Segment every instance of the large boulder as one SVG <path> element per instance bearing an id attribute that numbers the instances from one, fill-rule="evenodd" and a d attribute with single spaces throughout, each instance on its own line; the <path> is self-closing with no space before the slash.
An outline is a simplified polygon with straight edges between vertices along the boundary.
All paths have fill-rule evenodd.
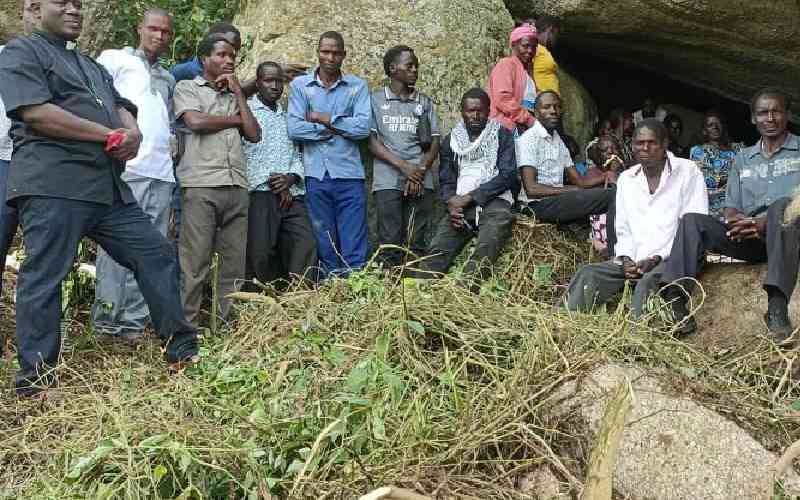
<path id="1" fill-rule="evenodd" d="M 390 0 L 376 3 L 362 0 L 329 2 L 318 0 L 295 2 L 283 0 L 252 0 L 234 21 L 246 35 L 254 40 L 242 69 L 249 76 L 258 63 L 268 59 L 314 66 L 317 60 L 316 49 L 319 34 L 330 29 L 343 32 L 347 46 L 346 70 L 367 79 L 371 88 L 381 86 L 385 79 L 382 62 L 383 51 L 396 44 L 404 44 L 415 48 L 421 62 L 420 89 L 434 98 L 446 131 L 457 121 L 461 95 L 469 88 L 475 86 L 484 87 L 490 70 L 498 58 L 507 54 L 507 36 L 513 25 L 511 17 L 501 0 L 428 0 L 413 2 Z M 566 74 L 561 76 L 570 111 L 566 125 L 569 132 L 585 138 L 596 117 L 596 110 L 589 94 L 577 81 Z"/>
<path id="2" fill-rule="evenodd" d="M 115 5 L 120 3 L 124 0 L 84 0 L 82 9 L 84 17 L 82 33 L 78 45 L 82 51 L 94 56 L 101 51 L 111 35 L 112 23 L 112 18 L 115 12 Z M 23 0 L 0 0 L 0 44 L 22 33 L 23 28 L 21 20 L 22 14 Z"/>
<path id="3" fill-rule="evenodd" d="M 689 340 L 712 354 L 734 349 L 757 349 L 762 342 L 769 342 L 766 325 L 763 318 L 767 308 L 767 295 L 762 287 L 766 271 L 766 264 L 758 265 L 739 263 L 718 263 L 708 265 L 700 277 L 701 288 L 696 289 L 694 296 L 695 304 L 702 304 L 697 313 L 698 334 Z M 795 326 L 800 325 L 800 294 L 795 293 L 789 305 L 790 318 Z"/>
<path id="4" fill-rule="evenodd" d="M 4 43 L 22 30 L 21 16 L 23 0 L 0 0 L 0 44 Z"/>
<path id="5" fill-rule="evenodd" d="M 634 0 L 505 0 L 514 16 L 529 17 L 536 13 L 546 13 L 564 18 L 562 42 L 579 51 L 596 56 L 601 56 L 650 70 L 692 85 L 709 89 L 721 95 L 744 102 L 748 100 L 755 90 L 766 85 L 780 85 L 793 94 L 797 103 L 800 96 L 800 63 L 795 55 L 800 49 L 800 25 L 797 21 L 799 4 L 794 0 L 776 0 L 767 2 L 718 0 L 657 0 L 646 2 Z"/>
<path id="6" fill-rule="evenodd" d="M 246 74 L 251 74 L 258 63 L 268 59 L 316 66 L 316 50 L 319 34 L 329 30 L 339 31 L 344 35 L 348 54 L 345 64 L 345 70 L 367 79 L 371 88 L 381 85 L 384 80 L 382 57 L 385 50 L 396 44 L 410 45 L 416 50 L 421 62 L 420 89 L 433 97 L 446 126 L 452 125 L 456 119 L 461 96 L 470 87 L 484 85 L 490 68 L 503 51 L 512 20 L 501 0 L 428 0 L 413 2 L 390 0 L 379 2 L 360 0 L 308 1 L 252 0 L 234 22 L 246 35 L 254 38 L 243 69 Z"/>
<path id="7" fill-rule="evenodd" d="M 92 56 L 97 56 L 102 50 L 107 49 L 112 36 L 112 29 L 113 17 L 115 14 L 115 4 L 121 4 L 125 0 L 83 0 L 83 26 L 81 35 L 78 41 L 78 45 L 82 51 Z M 135 44 L 137 34 L 135 32 L 131 34 L 130 44 Z"/>
<path id="8" fill-rule="evenodd" d="M 566 384 L 557 395 L 560 401 L 555 410 L 562 426 L 576 426 L 579 435 L 592 435 L 597 431 L 611 395 L 618 384 L 631 382 L 635 395 L 633 407 L 628 416 L 613 478 L 613 489 L 625 500 L 683 500 L 688 499 L 721 500 L 763 498 L 767 479 L 778 458 L 737 425 L 686 397 L 671 393 L 659 379 L 636 367 L 609 364 L 597 368 L 581 380 Z M 800 479 L 793 469 L 783 478 L 789 488 L 796 489 Z"/>
<path id="9" fill-rule="evenodd" d="M 564 128 L 566 132 L 576 138 L 579 144 L 586 145 L 593 137 L 593 130 L 598 117 L 598 111 L 593 99 L 589 92 L 581 83 L 562 68 L 558 68 L 558 73 L 564 116 Z"/>

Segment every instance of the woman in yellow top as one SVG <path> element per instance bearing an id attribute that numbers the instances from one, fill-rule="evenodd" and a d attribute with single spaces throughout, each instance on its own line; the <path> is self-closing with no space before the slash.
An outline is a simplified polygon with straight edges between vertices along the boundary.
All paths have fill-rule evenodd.
<path id="1" fill-rule="evenodd" d="M 538 37 L 538 47 L 533 62 L 533 76 L 538 91 L 552 90 L 560 95 L 560 88 L 557 73 L 558 66 L 550 51 L 555 47 L 560 29 L 558 19 L 550 16 L 541 16 L 535 20 L 535 25 Z"/>

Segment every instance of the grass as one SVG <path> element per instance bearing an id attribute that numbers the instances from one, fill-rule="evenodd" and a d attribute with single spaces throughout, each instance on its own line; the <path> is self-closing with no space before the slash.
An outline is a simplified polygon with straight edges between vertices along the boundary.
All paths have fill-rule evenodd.
<path id="1" fill-rule="evenodd" d="M 631 323 L 624 303 L 594 315 L 568 314 L 555 305 L 565 279 L 588 255 L 587 247 L 541 225 L 535 228 L 521 224 L 495 276 L 477 296 L 460 287 L 454 277 L 435 282 L 396 280 L 371 269 L 328 283 L 316 292 L 296 289 L 272 299 L 241 303 L 238 322 L 203 340 L 203 362 L 180 375 L 168 377 L 159 350 L 151 344 L 136 352 L 100 341 L 87 332 L 75 336 L 60 368 L 60 398 L 49 402 L 17 401 L 7 389 L 0 400 L 0 498 L 144 498 L 353 499 L 387 483 L 423 492 L 435 498 L 482 499 L 530 499 L 516 488 L 517 478 L 540 464 L 550 464 L 573 493 L 580 491 L 585 465 L 568 453 L 582 437 L 549 415 L 553 390 L 607 361 L 630 362 L 669 374 L 674 387 L 743 425 L 774 451 L 800 437 L 790 401 L 798 399 L 798 387 L 791 377 L 793 352 L 781 354 L 768 342 L 713 358 L 653 326 Z M 5 363 L 2 372 L 9 381 L 14 364 Z"/>

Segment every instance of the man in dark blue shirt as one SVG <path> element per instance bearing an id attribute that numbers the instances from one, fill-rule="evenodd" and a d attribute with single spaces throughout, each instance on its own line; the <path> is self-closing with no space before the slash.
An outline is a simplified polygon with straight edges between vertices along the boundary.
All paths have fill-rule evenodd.
<path id="1" fill-rule="evenodd" d="M 17 206 L 24 231 L 26 255 L 19 274 L 16 318 L 19 370 L 16 380 L 17 394 L 28 397 L 56 384 L 54 369 L 58 364 L 60 351 L 61 282 L 73 266 L 79 242 L 85 235 L 95 240 L 114 260 L 133 271 L 150 310 L 155 327 L 164 345 L 168 362 L 178 364 L 197 359 L 196 331 L 183 317 L 177 278 L 177 262 L 173 246 L 158 232 L 136 203 L 129 187 L 120 179 L 126 161 L 136 157 L 142 138 L 135 119 L 136 107 L 117 93 L 110 75 L 95 61 L 66 47 L 67 42 L 77 39 L 83 25 L 80 0 L 41 1 L 41 30 L 28 37 L 13 39 L 0 56 L 0 91 L 13 125 L 14 152 L 9 179 L 8 202 Z"/>
<path id="2" fill-rule="evenodd" d="M 194 57 L 182 63 L 176 64 L 170 70 L 177 83 L 183 80 L 192 80 L 203 73 L 203 68 L 198 56 Z M 237 53 L 241 50 L 241 36 L 240 31 L 230 23 L 220 22 L 212 25 L 209 29 L 206 36 L 217 34 L 221 35 L 229 41 L 234 47 Z"/>

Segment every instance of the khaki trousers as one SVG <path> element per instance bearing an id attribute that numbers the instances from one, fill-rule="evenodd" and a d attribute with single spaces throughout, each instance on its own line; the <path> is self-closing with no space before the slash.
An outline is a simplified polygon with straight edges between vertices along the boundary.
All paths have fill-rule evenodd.
<path id="1" fill-rule="evenodd" d="M 204 286 L 209 278 L 213 253 L 219 253 L 218 291 L 219 303 L 218 309 L 220 317 L 225 318 L 230 310 L 230 301 L 224 297 L 237 290 L 237 280 L 245 279 L 245 262 L 248 222 L 248 212 L 249 198 L 247 189 L 236 186 L 188 187 L 182 189 L 181 233 L 179 241 L 179 258 L 181 270 L 182 296 L 185 315 L 194 326 L 198 326 Z"/>

